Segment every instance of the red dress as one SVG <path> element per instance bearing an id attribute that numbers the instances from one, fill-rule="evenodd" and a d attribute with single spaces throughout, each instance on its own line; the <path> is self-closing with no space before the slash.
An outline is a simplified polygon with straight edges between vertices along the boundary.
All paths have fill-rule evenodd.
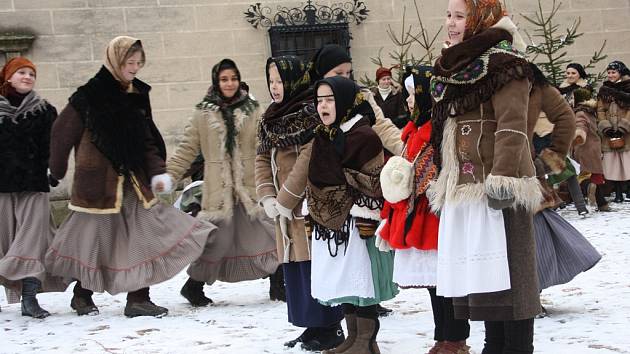
<path id="1" fill-rule="evenodd" d="M 437 250 L 437 242 L 439 219 L 431 210 L 425 194 L 429 181 L 435 178 L 436 170 L 432 160 L 433 156 L 433 150 L 429 142 L 432 128 L 430 121 L 418 128 L 413 122 L 409 122 L 402 132 L 401 138 L 406 144 L 406 151 L 403 155 L 410 162 L 415 161 L 414 166 L 415 170 L 412 197 L 393 204 L 386 201 L 380 217 L 387 220 L 380 233 L 381 238 L 387 240 L 393 249 L 403 249 L 414 248 L 422 250 Z"/>

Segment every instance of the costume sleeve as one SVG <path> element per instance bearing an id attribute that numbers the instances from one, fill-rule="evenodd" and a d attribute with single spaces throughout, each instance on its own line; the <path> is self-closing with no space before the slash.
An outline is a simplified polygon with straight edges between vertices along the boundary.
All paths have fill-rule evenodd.
<path id="1" fill-rule="evenodd" d="M 575 136 L 574 138 L 581 137 L 583 145 L 586 141 L 587 133 L 589 129 L 590 124 L 589 120 L 588 115 L 586 112 L 580 111 L 576 113 L 576 127 Z"/>
<path id="2" fill-rule="evenodd" d="M 84 131 L 84 125 L 79 114 L 72 105 L 68 104 L 61 112 L 55 121 L 52 126 L 50 140 L 50 150 L 49 167 L 54 178 L 60 180 L 65 176 L 68 166 L 68 157 L 73 147 L 78 146 Z"/>
<path id="3" fill-rule="evenodd" d="M 494 94 L 491 100 L 497 125 L 494 148 L 493 167 L 485 182 L 485 189 L 487 197 L 497 200 L 506 200 L 513 199 L 517 204 L 525 206 L 530 210 L 533 202 L 535 208 L 540 196 L 540 191 L 536 177 L 521 176 L 521 169 L 524 164 L 531 164 L 531 174 L 535 176 L 535 167 L 532 160 L 531 149 L 527 132 L 530 85 L 527 79 L 512 81 Z"/>
<path id="4" fill-rule="evenodd" d="M 308 167 L 311 155 L 312 147 L 312 141 L 299 148 L 297 159 L 288 176 L 278 192 L 277 200 L 279 204 L 288 209 L 293 209 L 304 200 L 306 185 L 307 181 Z"/>
<path id="5" fill-rule="evenodd" d="M 174 154 L 169 159 L 167 165 L 167 172 L 173 177 L 174 181 L 179 181 L 188 170 L 193 162 L 200 155 L 200 149 L 199 122 L 203 120 L 203 111 L 197 110 L 193 116 L 189 120 L 184 132 L 184 137 L 176 149 Z"/>
<path id="6" fill-rule="evenodd" d="M 597 113 L 598 131 L 602 137 L 608 130 L 613 129 L 612 123 L 608 119 L 607 115 L 608 107 L 600 98 L 597 103 Z"/>
<path id="7" fill-rule="evenodd" d="M 154 176 L 162 174 L 166 172 L 166 163 L 160 152 L 156 138 L 153 135 L 152 130 L 147 126 L 146 132 L 145 145 L 146 149 L 145 154 L 145 161 L 146 171 L 150 179 Z"/>
<path id="8" fill-rule="evenodd" d="M 565 158 L 569 150 L 572 141 L 575 135 L 575 116 L 572 109 L 558 90 L 550 85 L 543 87 L 542 98 L 542 110 L 546 115 L 548 119 L 554 126 L 551 136 L 551 145 L 541 152 L 540 157 L 543 161 L 551 170 L 555 174 L 561 173 L 565 168 Z"/>
<path id="9" fill-rule="evenodd" d="M 381 109 L 377 104 L 371 91 L 367 90 L 361 90 L 370 104 L 375 114 L 376 120 L 373 129 L 377 134 L 382 142 L 383 147 L 395 155 L 401 155 L 404 145 L 401 139 L 401 130 L 397 128 L 391 120 L 384 117 L 383 111 Z"/>
<path id="10" fill-rule="evenodd" d="M 267 197 L 276 197 L 276 190 L 273 181 L 273 176 L 271 164 L 271 151 L 257 154 L 255 161 L 255 172 L 256 192 L 259 203 Z"/>

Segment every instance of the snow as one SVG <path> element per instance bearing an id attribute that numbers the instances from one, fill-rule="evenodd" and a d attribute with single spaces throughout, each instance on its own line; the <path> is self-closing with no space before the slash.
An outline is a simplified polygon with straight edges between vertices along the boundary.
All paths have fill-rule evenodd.
<path id="1" fill-rule="evenodd" d="M 183 272 L 170 281 L 151 287 L 153 301 L 170 309 L 169 316 L 162 318 L 125 318 L 122 314 L 125 303 L 125 295 L 96 294 L 94 299 L 101 312 L 99 316 L 79 317 L 70 309 L 71 288 L 65 293 L 39 295 L 40 303 L 54 315 L 43 320 L 20 316 L 19 305 L 6 305 L 5 293 L 0 291 L 0 334 L 0 353 L 21 353 L 34 351 L 44 353 L 303 353 L 300 348 L 286 349 L 282 343 L 299 335 L 302 331 L 288 324 L 285 304 L 268 300 L 268 279 L 234 284 L 218 283 L 206 289 L 206 294 L 214 300 L 215 306 L 197 309 L 192 309 L 178 293 L 186 278 Z M 535 321 L 535 353 L 583 353 L 630 353 L 630 332 L 627 326 L 630 320 L 630 205 L 611 204 L 617 211 L 609 213 L 592 212 L 587 218 L 578 217 L 575 209 L 565 209 L 560 213 L 583 233 L 603 255 L 603 259 L 591 270 L 580 275 L 570 283 L 545 290 L 541 299 L 551 316 Z M 394 310 L 394 314 L 382 320 L 378 339 L 382 353 L 425 353 L 432 344 L 433 323 L 428 293 L 425 289 L 404 290 L 394 299 L 383 304 Z M 483 345 L 483 323 L 474 321 L 471 325 L 471 335 L 469 342 L 475 353 L 479 354 Z"/>

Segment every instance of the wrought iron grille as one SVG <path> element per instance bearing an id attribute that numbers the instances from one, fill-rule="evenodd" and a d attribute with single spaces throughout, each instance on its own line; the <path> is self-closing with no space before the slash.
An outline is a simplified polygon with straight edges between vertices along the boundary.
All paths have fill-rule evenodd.
<path id="1" fill-rule="evenodd" d="M 310 60 L 317 50 L 326 44 L 337 44 L 346 49 L 350 54 L 350 44 L 351 36 L 349 30 L 348 23 L 342 23 L 338 24 L 303 25 L 297 26 L 272 26 L 269 30 L 272 56 L 291 55 L 295 55 L 300 57 L 306 61 Z"/>

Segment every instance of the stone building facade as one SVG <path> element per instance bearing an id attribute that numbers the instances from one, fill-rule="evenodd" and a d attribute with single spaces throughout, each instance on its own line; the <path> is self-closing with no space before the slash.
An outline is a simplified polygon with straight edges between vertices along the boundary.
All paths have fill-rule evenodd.
<path id="1" fill-rule="evenodd" d="M 297 7 L 303 6 L 303 1 L 250 0 L 0 0 L 0 32 L 13 31 L 27 31 L 37 35 L 32 47 L 26 54 L 38 65 L 38 91 L 60 109 L 74 89 L 92 76 L 101 65 L 105 46 L 115 35 L 126 34 L 141 38 L 145 46 L 147 58 L 146 66 L 138 76 L 153 86 L 151 98 L 157 122 L 171 147 L 177 140 L 193 107 L 203 96 L 209 86 L 211 66 L 224 57 L 233 58 L 240 67 L 243 79 L 251 85 L 253 94 L 264 104 L 269 102 L 269 97 L 265 85 L 264 63 L 270 52 L 269 35 L 265 29 L 255 29 L 245 20 L 244 13 L 251 4 L 259 2 L 275 11 L 278 6 Z M 558 19 L 567 25 L 579 16 L 583 20 L 580 30 L 586 33 L 569 51 L 570 58 L 585 63 L 605 39 L 610 60 L 617 59 L 630 63 L 630 0 L 564 0 Z M 388 26 L 400 32 L 404 9 L 407 9 L 406 24 L 418 27 L 413 0 L 364 0 L 370 15 L 361 25 L 350 24 L 350 28 L 353 38 L 350 45 L 355 67 L 355 76 L 374 75 L 376 67 L 370 60 L 383 47 L 383 56 L 395 49 L 386 32 Z M 435 33 L 444 21 L 446 0 L 417 0 L 423 20 L 431 33 Z M 536 0 L 506 0 L 510 12 L 518 24 L 526 24 L 519 14 L 529 14 L 536 10 Z M 321 0 L 315 4 L 331 4 L 331 1 Z M 420 47 L 414 46 L 418 56 Z"/>

